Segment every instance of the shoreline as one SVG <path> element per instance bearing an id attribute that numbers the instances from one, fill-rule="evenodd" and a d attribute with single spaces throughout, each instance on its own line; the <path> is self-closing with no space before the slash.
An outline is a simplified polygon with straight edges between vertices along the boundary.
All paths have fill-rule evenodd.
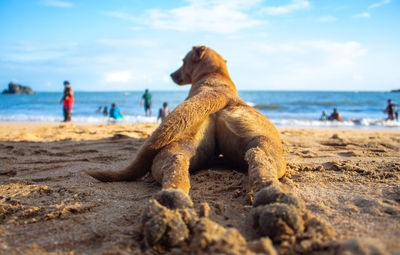
<path id="1" fill-rule="evenodd" d="M 65 122 L 58 123 L 28 122 L 0 122 L 0 141 L 24 141 L 47 142 L 65 140 L 80 141 L 102 139 L 109 138 L 115 136 L 122 135 L 133 138 L 148 138 L 159 125 L 159 123 L 106 123 L 102 124 Z M 377 133 L 396 135 L 400 135 L 400 129 L 396 128 L 375 128 L 335 127 L 283 127 L 277 126 L 278 131 L 281 133 L 281 137 L 284 141 L 283 133 L 288 132 L 313 133 L 326 133 L 326 136 L 331 136 L 336 133 L 353 133 L 358 135 L 362 134 Z"/>
<path id="2" fill-rule="evenodd" d="M 137 122 L 133 123 L 125 122 L 119 122 L 111 123 L 113 122 L 97 123 L 77 122 L 71 121 L 73 122 L 52 122 L 30 121 L 0 121 L 0 127 L 11 125 L 22 126 L 30 125 L 33 126 L 43 126 L 47 125 L 51 126 L 64 125 L 81 125 L 83 126 L 112 125 L 157 125 L 157 126 L 161 123 L 155 122 Z M 311 129 L 320 130 L 326 129 L 339 130 L 343 129 L 344 130 L 366 130 L 389 131 L 396 131 L 400 132 L 400 126 L 361 126 L 363 125 L 356 126 L 344 125 L 340 126 L 341 123 L 331 123 L 334 124 L 340 124 L 338 125 L 315 126 L 311 126 L 297 125 L 299 126 L 291 125 L 280 125 L 274 124 L 277 129 Z"/>

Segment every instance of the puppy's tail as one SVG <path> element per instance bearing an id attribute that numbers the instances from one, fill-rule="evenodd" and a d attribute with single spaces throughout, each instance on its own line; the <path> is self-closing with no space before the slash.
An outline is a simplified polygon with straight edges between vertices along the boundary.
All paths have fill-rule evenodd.
<path id="1" fill-rule="evenodd" d="M 126 169 L 122 171 L 96 171 L 84 170 L 85 173 L 93 177 L 98 180 L 105 182 L 120 181 L 127 181 L 137 179 L 133 177 L 131 173 L 126 171 Z"/>
<path id="2" fill-rule="evenodd" d="M 122 170 L 116 171 L 96 171 L 84 170 L 85 173 L 93 177 L 98 180 L 105 182 L 122 181 L 132 181 L 142 177 L 148 172 L 149 172 L 151 167 L 152 160 L 158 151 L 153 150 L 149 150 L 147 141 L 141 148 L 135 160 L 126 168 Z"/>
<path id="3" fill-rule="evenodd" d="M 93 177 L 94 178 L 103 182 L 124 181 L 132 181 L 137 179 L 143 176 L 148 172 L 150 167 L 136 170 L 135 166 L 131 166 L 134 164 L 122 170 L 116 171 L 108 170 L 110 171 L 96 171 L 84 170 L 85 173 Z"/>

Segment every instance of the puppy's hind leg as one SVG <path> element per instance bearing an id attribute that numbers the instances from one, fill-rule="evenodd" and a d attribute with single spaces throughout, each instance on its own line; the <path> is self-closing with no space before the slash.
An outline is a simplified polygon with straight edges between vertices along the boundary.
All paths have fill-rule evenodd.
<path id="1" fill-rule="evenodd" d="M 248 144 L 247 149 L 245 153 L 245 160 L 247 161 L 248 165 L 249 182 L 252 192 L 256 192 L 263 188 L 267 186 L 274 185 L 279 185 L 279 178 L 283 176 L 286 170 L 286 164 L 282 154 L 281 147 L 277 147 L 272 144 L 266 137 L 261 136 L 254 139 Z"/>
<path id="2" fill-rule="evenodd" d="M 193 145 L 189 142 L 174 142 L 161 150 L 156 156 L 153 161 L 152 168 L 152 174 L 155 179 L 162 185 L 162 190 L 170 189 L 181 190 L 188 195 L 190 189 L 190 185 L 189 168 L 191 158 L 195 155 L 195 149 Z"/>

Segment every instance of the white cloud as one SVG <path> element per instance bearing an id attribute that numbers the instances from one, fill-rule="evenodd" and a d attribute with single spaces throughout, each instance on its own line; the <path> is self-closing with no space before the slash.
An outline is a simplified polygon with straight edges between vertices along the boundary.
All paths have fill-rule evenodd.
<path id="1" fill-rule="evenodd" d="M 40 5 L 53 7 L 68 8 L 72 7 L 74 4 L 72 2 L 57 0 L 43 0 L 39 2 Z"/>
<path id="2" fill-rule="evenodd" d="M 365 54 L 366 50 L 361 47 L 360 43 L 353 41 L 345 42 L 345 43 L 326 41 L 313 41 L 302 44 L 307 47 L 310 47 L 313 51 L 322 53 L 328 61 L 325 63 L 330 63 L 331 66 L 336 68 L 343 69 L 350 67 L 353 64 L 355 59 Z"/>
<path id="3" fill-rule="evenodd" d="M 371 17 L 370 13 L 366 12 L 362 13 L 353 15 L 354 18 L 370 18 Z"/>
<path id="4" fill-rule="evenodd" d="M 130 27 L 129 30 L 137 32 L 136 31 L 144 30 L 142 29 L 144 28 L 137 26 L 132 26 L 134 27 Z"/>
<path id="5" fill-rule="evenodd" d="M 370 9 L 377 8 L 390 3 L 392 1 L 390 0 L 382 0 L 380 1 L 372 4 L 367 8 Z"/>
<path id="6" fill-rule="evenodd" d="M 286 5 L 279 6 L 273 7 L 266 7 L 261 9 L 261 12 L 270 15 L 281 15 L 288 14 L 292 12 L 297 10 L 304 9 L 310 6 L 310 4 L 308 1 L 304 0 L 292 0 L 290 4 Z"/>
<path id="7" fill-rule="evenodd" d="M 139 21 L 139 19 L 129 14 L 119 11 L 112 11 L 108 12 L 104 12 L 105 15 L 111 17 L 117 18 L 130 21 Z"/>
<path id="8" fill-rule="evenodd" d="M 321 16 L 323 17 L 319 17 L 318 20 L 319 22 L 328 23 L 337 21 L 337 18 L 333 16 Z"/>
<path id="9" fill-rule="evenodd" d="M 194 31 L 203 31 L 219 33 L 232 33 L 247 28 L 253 27 L 259 25 L 261 22 L 252 18 L 241 10 L 238 5 L 232 4 L 225 4 L 220 1 L 211 1 L 206 3 L 196 2 L 192 2 L 188 5 L 181 7 L 164 11 L 159 9 L 153 9 L 147 11 L 152 26 L 158 28 L 175 30 L 187 32 Z"/>
<path id="10" fill-rule="evenodd" d="M 271 43 L 258 43 L 257 46 L 251 46 L 251 47 L 261 51 L 261 52 L 279 54 L 285 53 L 301 55 L 308 54 L 313 55 L 317 51 L 321 52 L 330 53 L 334 56 L 339 56 L 344 55 L 353 57 L 357 57 L 363 55 L 365 51 L 358 42 L 352 41 L 341 43 L 343 42 L 338 42 L 323 40 L 319 40 L 315 41 L 299 41 L 280 43 L 273 44 Z"/>
<path id="11" fill-rule="evenodd" d="M 109 16 L 144 24 L 149 25 L 155 28 L 173 30 L 187 32 L 194 31 L 219 33 L 224 34 L 236 32 L 244 29 L 254 27 L 262 23 L 262 21 L 258 20 L 247 14 L 245 11 L 258 6 L 261 0 L 250 0 L 245 2 L 238 0 L 208 0 L 204 1 L 198 0 L 190 0 L 183 6 L 170 9 L 148 9 L 142 17 L 137 17 L 121 12 L 111 12 L 105 13 Z"/>
<path id="12" fill-rule="evenodd" d="M 355 73 L 354 75 L 353 73 L 352 79 L 355 81 L 363 81 L 364 80 L 364 76 L 357 73 Z"/>
<path id="13" fill-rule="evenodd" d="M 130 71 L 116 71 L 107 73 L 106 72 L 103 82 L 108 83 L 125 83 L 129 82 L 132 78 L 132 75 Z"/>
<path id="14" fill-rule="evenodd" d="M 58 59 L 72 54 L 77 51 L 79 45 L 73 42 L 69 42 L 57 44 L 48 44 L 40 43 L 32 41 L 22 41 L 11 44 L 5 47 L 5 51 L 0 52 L 0 58 L 11 63 L 26 63 L 43 62 Z"/>
<path id="15" fill-rule="evenodd" d="M 347 89 L 351 89 L 348 85 L 350 80 L 354 80 L 364 75 L 364 70 L 360 68 L 367 51 L 362 46 L 359 42 L 354 41 L 342 42 L 323 40 L 315 41 L 293 41 L 278 43 L 266 43 L 261 41 L 249 43 L 241 50 L 247 54 L 237 54 L 232 48 L 232 52 L 222 53 L 222 56 L 228 59 L 228 67 L 233 80 L 239 89 Z"/>

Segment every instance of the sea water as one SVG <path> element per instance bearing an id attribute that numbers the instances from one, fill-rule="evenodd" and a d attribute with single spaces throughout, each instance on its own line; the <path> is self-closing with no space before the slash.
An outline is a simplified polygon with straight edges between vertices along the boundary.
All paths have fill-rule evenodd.
<path id="1" fill-rule="evenodd" d="M 242 99 L 265 115 L 277 126 L 318 127 L 387 127 L 400 128 L 400 121 L 386 121 L 387 116 L 384 112 L 388 99 L 392 99 L 395 104 L 400 104 L 400 93 L 380 92 L 356 92 L 302 91 L 239 91 L 239 95 Z M 85 92 L 75 91 L 75 100 L 72 120 L 76 123 L 108 123 L 108 118 L 97 112 L 97 108 L 106 106 L 110 109 L 112 103 L 116 103 L 125 117 L 120 123 L 132 123 L 155 122 L 159 110 L 164 102 L 168 102 L 170 108 L 173 109 L 185 99 L 188 91 L 151 91 L 153 101 L 152 112 L 152 117 L 145 117 L 143 106 L 139 105 L 143 91 L 97 92 Z M 39 92 L 33 95 L 0 95 L 0 121 L 35 122 L 59 122 L 63 121 L 61 98 L 63 94 L 59 92 Z M 326 111 L 328 115 L 332 112 L 336 107 L 343 117 L 344 122 L 319 121 L 322 112 Z"/>

